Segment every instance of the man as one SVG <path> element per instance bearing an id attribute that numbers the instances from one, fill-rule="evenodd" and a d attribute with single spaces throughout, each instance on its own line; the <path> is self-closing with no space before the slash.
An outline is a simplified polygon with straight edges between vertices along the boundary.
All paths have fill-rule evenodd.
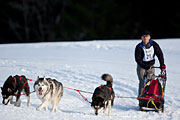
<path id="1" fill-rule="evenodd" d="M 147 81 L 143 81 L 144 78 L 143 78 L 146 71 L 152 73 L 156 72 L 155 71 L 153 67 L 153 66 L 155 63 L 155 55 L 157 56 L 159 61 L 161 70 L 164 70 L 166 67 L 164 63 L 164 59 L 162 51 L 158 44 L 155 41 L 151 40 L 150 32 L 148 31 L 144 31 L 141 35 L 141 37 L 142 41 L 136 46 L 135 51 L 135 60 L 137 63 L 137 73 L 139 81 L 138 97 L 139 96 L 140 96 L 146 82 Z"/>

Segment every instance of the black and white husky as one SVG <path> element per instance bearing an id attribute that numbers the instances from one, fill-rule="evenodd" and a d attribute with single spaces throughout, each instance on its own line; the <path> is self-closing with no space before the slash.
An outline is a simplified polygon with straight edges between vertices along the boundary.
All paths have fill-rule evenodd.
<path id="1" fill-rule="evenodd" d="M 3 86 L 2 88 L 1 86 L 3 100 L 2 103 L 6 105 L 9 103 L 10 100 L 10 104 L 14 104 L 15 106 L 20 107 L 21 102 L 20 101 L 21 92 L 23 92 L 27 97 L 27 105 L 29 108 L 30 104 L 30 88 L 27 81 L 27 78 L 24 76 L 23 75 L 21 76 L 15 75 L 17 76 L 9 76 L 5 82 Z M 16 102 L 13 102 L 13 96 L 16 96 Z"/>
<path id="2" fill-rule="evenodd" d="M 107 110 L 109 107 L 108 114 L 109 115 L 110 115 L 112 111 L 112 108 L 114 100 L 115 94 L 112 87 L 113 79 L 111 75 L 107 74 L 103 74 L 102 77 L 103 80 L 108 82 L 107 83 L 106 85 L 102 85 L 96 88 L 93 94 L 92 99 L 91 107 L 93 107 L 95 111 L 95 114 L 98 115 L 98 114 L 102 108 L 103 110 L 104 108 L 104 113 L 107 114 Z"/>
<path id="3" fill-rule="evenodd" d="M 39 78 L 39 76 L 34 84 L 34 90 L 35 90 L 38 97 L 42 102 L 42 103 L 38 108 L 37 106 L 37 110 L 42 110 L 40 109 L 45 108 L 46 111 L 48 111 L 48 106 L 51 102 L 53 106 L 51 111 L 53 112 L 57 112 L 57 107 L 60 100 L 63 94 L 63 88 L 62 83 L 57 81 L 57 80 L 49 78 Z"/>

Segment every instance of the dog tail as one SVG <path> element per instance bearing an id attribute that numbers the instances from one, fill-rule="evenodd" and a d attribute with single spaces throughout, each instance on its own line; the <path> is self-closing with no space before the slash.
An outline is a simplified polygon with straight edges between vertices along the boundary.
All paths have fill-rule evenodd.
<path id="1" fill-rule="evenodd" d="M 113 80 L 112 76 L 109 74 L 104 74 L 101 76 L 102 80 L 107 81 L 107 85 L 111 85 L 112 87 Z"/>

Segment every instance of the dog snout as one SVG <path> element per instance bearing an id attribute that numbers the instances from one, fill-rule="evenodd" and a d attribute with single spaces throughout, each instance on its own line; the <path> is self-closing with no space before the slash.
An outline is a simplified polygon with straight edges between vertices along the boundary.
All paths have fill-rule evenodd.
<path id="1" fill-rule="evenodd" d="M 38 90 L 41 91 L 42 89 L 42 87 L 38 87 Z"/>
<path id="2" fill-rule="evenodd" d="M 98 109 L 95 110 L 95 115 L 98 115 Z"/>
<path id="3" fill-rule="evenodd" d="M 7 105 L 9 101 L 10 100 L 3 99 L 2 103 L 5 105 Z"/>

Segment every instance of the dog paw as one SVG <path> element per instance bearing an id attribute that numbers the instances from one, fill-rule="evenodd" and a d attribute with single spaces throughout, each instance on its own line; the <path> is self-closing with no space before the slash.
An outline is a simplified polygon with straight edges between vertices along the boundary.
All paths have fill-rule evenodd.
<path id="1" fill-rule="evenodd" d="M 11 102 L 10 100 L 10 104 L 15 104 L 15 102 Z"/>
<path id="2" fill-rule="evenodd" d="M 52 109 L 51 112 L 57 112 L 57 109 Z"/>
<path id="3" fill-rule="evenodd" d="M 48 108 L 46 107 L 45 106 L 45 111 L 48 112 Z"/>
<path id="4" fill-rule="evenodd" d="M 20 104 L 16 103 L 15 102 L 14 106 L 19 107 L 20 107 Z"/>
<path id="5" fill-rule="evenodd" d="M 55 112 L 52 108 L 51 112 Z"/>
<path id="6" fill-rule="evenodd" d="M 39 111 L 41 110 L 40 107 L 37 107 L 36 110 Z"/>
<path id="7" fill-rule="evenodd" d="M 29 104 L 28 102 L 27 107 L 30 107 L 30 103 Z"/>
<path id="8" fill-rule="evenodd" d="M 107 110 L 104 110 L 104 114 L 107 115 L 108 115 L 108 114 Z"/>

